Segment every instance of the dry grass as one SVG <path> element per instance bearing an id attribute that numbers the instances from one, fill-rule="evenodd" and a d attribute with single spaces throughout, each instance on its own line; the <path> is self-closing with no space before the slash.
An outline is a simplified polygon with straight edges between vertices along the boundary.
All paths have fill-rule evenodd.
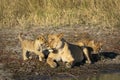
<path id="1" fill-rule="evenodd" d="M 120 0 L 0 0 L 0 26 L 6 26 L 10 27 L 18 25 L 25 27 L 32 25 L 43 26 L 58 26 L 71 25 L 80 24 L 87 25 L 91 25 L 95 26 L 96 25 L 107 26 L 116 27 L 120 26 L 120 6 Z"/>

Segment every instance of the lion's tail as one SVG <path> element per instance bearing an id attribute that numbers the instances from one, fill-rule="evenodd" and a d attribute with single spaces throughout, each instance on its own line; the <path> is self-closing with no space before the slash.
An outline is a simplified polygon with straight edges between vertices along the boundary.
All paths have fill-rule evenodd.
<path id="1" fill-rule="evenodd" d="M 21 38 L 22 33 L 19 33 L 18 37 L 20 41 L 23 41 L 22 36 Z"/>

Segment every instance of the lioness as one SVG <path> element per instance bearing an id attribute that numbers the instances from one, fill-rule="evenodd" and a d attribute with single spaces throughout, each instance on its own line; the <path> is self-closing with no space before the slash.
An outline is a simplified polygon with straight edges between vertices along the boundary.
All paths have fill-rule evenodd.
<path id="1" fill-rule="evenodd" d="M 42 61 L 42 58 L 44 58 L 44 53 L 43 55 L 42 51 L 45 45 L 46 41 L 42 35 L 40 35 L 34 40 L 30 40 L 22 39 L 21 35 L 23 34 L 21 32 L 18 37 L 21 43 L 22 48 L 23 52 L 22 57 L 23 55 L 23 60 L 27 60 L 28 58 L 27 56 L 27 52 L 32 52 L 36 53 L 39 57 L 39 61 Z"/>
<path id="2" fill-rule="evenodd" d="M 91 47 L 93 51 L 94 55 L 96 52 L 96 54 L 99 53 L 102 48 L 102 43 L 100 42 L 89 39 L 82 39 L 80 40 L 76 43 L 80 46 L 84 46 Z"/>
<path id="3" fill-rule="evenodd" d="M 55 61 L 60 61 L 61 60 L 66 63 L 66 67 L 69 68 L 71 68 L 74 64 L 78 62 L 82 62 L 84 58 L 84 53 L 82 48 L 76 45 L 72 44 L 71 44 L 67 42 L 62 38 L 63 36 L 62 32 L 61 34 L 49 34 L 48 37 L 48 44 L 51 49 L 53 49 L 53 52 L 50 52 L 47 59 L 47 63 L 51 66 L 50 67 L 54 68 L 58 66 L 57 65 Z M 83 50 L 87 52 L 87 49 L 85 49 Z M 90 58 L 88 62 L 91 63 Z M 88 57 L 89 59 L 89 56 Z"/>

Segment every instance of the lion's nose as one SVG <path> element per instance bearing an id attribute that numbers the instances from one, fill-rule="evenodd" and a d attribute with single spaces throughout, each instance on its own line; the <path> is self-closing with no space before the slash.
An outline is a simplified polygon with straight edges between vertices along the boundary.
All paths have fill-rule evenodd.
<path id="1" fill-rule="evenodd" d="M 45 43 L 46 47 L 50 47 L 49 46 L 48 42 Z"/>

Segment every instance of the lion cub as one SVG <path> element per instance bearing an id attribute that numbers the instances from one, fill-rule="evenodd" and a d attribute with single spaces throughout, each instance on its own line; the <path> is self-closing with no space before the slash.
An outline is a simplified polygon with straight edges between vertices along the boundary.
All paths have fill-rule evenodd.
<path id="1" fill-rule="evenodd" d="M 27 60 L 28 59 L 27 54 L 27 52 L 33 52 L 39 56 L 39 61 L 42 61 L 42 58 L 44 58 L 44 54 L 42 52 L 45 45 L 46 41 L 42 35 L 40 35 L 34 40 L 30 40 L 22 39 L 21 35 L 23 34 L 21 32 L 18 37 L 21 43 L 22 48 L 23 52 L 22 57 L 23 55 L 23 60 Z"/>
<path id="2" fill-rule="evenodd" d="M 94 55 L 96 52 L 96 54 L 99 53 L 102 48 L 102 44 L 103 43 L 99 42 L 93 40 L 87 39 L 82 39 L 80 40 L 76 43 L 80 46 L 84 46 L 91 47 L 93 51 Z"/>
<path id="3" fill-rule="evenodd" d="M 84 53 L 81 47 L 77 46 L 78 45 L 71 44 L 67 42 L 63 39 L 63 34 L 62 33 L 60 34 L 49 34 L 48 37 L 48 43 L 49 47 L 54 51 L 52 52 L 50 52 L 47 59 L 47 63 L 51 66 L 50 67 L 54 68 L 57 67 L 57 63 L 54 61 L 62 61 L 66 63 L 66 67 L 69 68 L 71 68 L 74 64 L 78 62 L 82 62 L 84 58 L 84 54 L 83 56 Z M 91 64 L 90 58 L 89 61 Z"/>

